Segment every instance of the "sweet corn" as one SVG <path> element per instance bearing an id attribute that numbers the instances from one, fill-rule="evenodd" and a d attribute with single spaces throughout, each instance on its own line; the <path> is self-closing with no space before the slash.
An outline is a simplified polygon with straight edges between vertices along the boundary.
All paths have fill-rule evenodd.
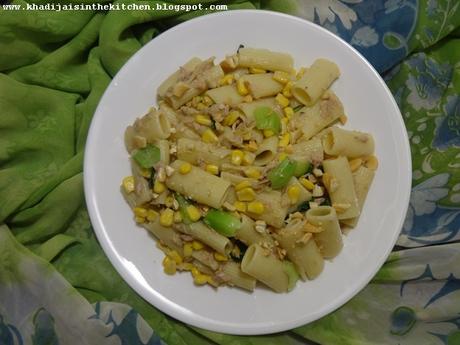
<path id="1" fill-rule="evenodd" d="M 197 285 L 203 285 L 207 283 L 208 281 L 209 276 L 204 274 L 200 274 L 194 277 L 194 283 Z"/>
<path id="2" fill-rule="evenodd" d="M 287 119 L 289 119 L 294 115 L 294 111 L 292 107 L 285 107 L 283 110 L 285 115 Z"/>
<path id="3" fill-rule="evenodd" d="M 284 133 L 286 134 L 282 135 L 278 143 L 278 146 L 281 147 L 286 147 L 290 142 L 290 134 L 288 133 Z"/>
<path id="4" fill-rule="evenodd" d="M 299 181 L 307 190 L 311 191 L 313 190 L 315 185 L 310 181 L 304 177 L 301 177 L 299 180 Z M 323 174 L 323 178 L 324 180 L 324 176 Z"/>
<path id="5" fill-rule="evenodd" d="M 289 99 L 284 96 L 284 95 L 280 93 L 279 92 L 275 98 L 276 102 L 282 107 L 287 107 L 289 104 Z"/>
<path id="6" fill-rule="evenodd" d="M 193 252 L 193 248 L 192 243 L 185 243 L 183 246 L 183 253 L 184 257 L 189 257 L 191 256 Z"/>
<path id="7" fill-rule="evenodd" d="M 288 158 L 287 153 L 283 152 L 281 152 L 278 157 L 279 162 L 281 162 L 287 158 L 287 156 Z"/>
<path id="8" fill-rule="evenodd" d="M 275 134 L 274 131 L 273 131 L 269 129 L 264 129 L 263 131 L 264 137 L 268 138 L 273 136 Z"/>
<path id="9" fill-rule="evenodd" d="M 348 119 L 346 115 L 344 114 L 340 116 L 339 119 L 340 123 L 343 125 L 345 125 Z"/>
<path id="10" fill-rule="evenodd" d="M 255 154 L 250 152 L 245 152 L 244 154 L 242 163 L 246 165 L 250 165 L 254 162 L 255 158 Z"/>
<path id="11" fill-rule="evenodd" d="M 165 198 L 165 205 L 169 208 L 173 207 L 174 201 L 175 199 L 170 195 Z"/>
<path id="12" fill-rule="evenodd" d="M 374 156 L 368 156 L 370 157 L 366 157 L 365 162 L 365 166 L 370 169 L 372 170 L 376 170 L 378 167 L 378 161 L 376 157 Z"/>
<path id="13" fill-rule="evenodd" d="M 287 192 L 287 194 L 289 198 L 291 204 L 295 204 L 298 202 L 300 195 L 300 188 L 297 186 L 296 185 L 288 187 Z"/>
<path id="14" fill-rule="evenodd" d="M 138 223 L 140 224 L 145 223 L 145 218 L 143 217 L 135 216 L 134 218 L 137 224 Z"/>
<path id="15" fill-rule="evenodd" d="M 228 261 L 228 258 L 226 256 L 216 252 L 215 251 L 214 256 L 215 260 L 218 261 L 225 262 L 223 261 Z"/>
<path id="16" fill-rule="evenodd" d="M 173 260 L 174 260 L 176 264 L 181 264 L 183 261 L 182 257 L 179 254 L 176 250 L 172 250 L 168 252 L 167 256 Z"/>
<path id="17" fill-rule="evenodd" d="M 249 70 L 250 73 L 253 74 L 261 74 L 266 73 L 266 70 L 260 68 L 250 67 Z"/>
<path id="18" fill-rule="evenodd" d="M 258 201 L 253 201 L 249 203 L 248 202 L 247 208 L 248 212 L 250 212 L 256 214 L 261 214 L 264 212 L 265 208 L 262 202 Z"/>
<path id="19" fill-rule="evenodd" d="M 141 168 L 140 171 L 140 173 L 143 177 L 148 178 L 151 176 L 151 169 Z"/>
<path id="20" fill-rule="evenodd" d="M 198 208 L 193 205 L 190 205 L 186 207 L 186 211 L 191 221 L 195 222 L 199 220 L 201 218 L 201 214 Z"/>
<path id="21" fill-rule="evenodd" d="M 247 146 L 245 146 L 248 151 L 252 152 L 256 152 L 258 150 L 258 146 L 256 142 L 254 140 L 250 140 L 248 144 L 245 145 Z"/>
<path id="22" fill-rule="evenodd" d="M 144 218 L 147 216 L 147 209 L 146 209 L 142 207 L 135 207 L 133 210 L 134 214 L 139 217 Z"/>
<path id="23" fill-rule="evenodd" d="M 218 175 L 219 173 L 219 167 L 217 165 L 213 165 L 210 164 L 206 165 L 205 170 L 210 173 L 214 175 Z"/>
<path id="24" fill-rule="evenodd" d="M 361 158 L 357 158 L 349 161 L 350 169 L 353 173 L 354 172 L 361 166 L 363 161 L 362 160 Z"/>
<path id="25" fill-rule="evenodd" d="M 166 189 L 166 187 L 164 183 L 159 181 L 160 180 L 155 180 L 153 190 L 155 193 L 159 194 L 163 193 Z"/>
<path id="26" fill-rule="evenodd" d="M 199 114 L 195 116 L 195 121 L 199 124 L 206 126 L 208 126 L 208 127 L 212 125 L 212 121 L 209 116 L 203 115 L 204 114 Z"/>
<path id="27" fill-rule="evenodd" d="M 252 167 L 245 170 L 244 169 L 244 174 L 248 177 L 257 179 L 261 177 L 261 171 L 257 169 Z"/>
<path id="28" fill-rule="evenodd" d="M 246 83 L 243 78 L 239 78 L 237 82 L 237 90 L 240 95 L 244 96 L 249 94 L 249 90 L 246 84 Z"/>
<path id="29" fill-rule="evenodd" d="M 234 78 L 233 74 L 227 74 L 219 80 L 219 84 L 220 86 L 227 85 L 231 85 L 233 82 Z"/>
<path id="30" fill-rule="evenodd" d="M 240 116 L 240 114 L 238 111 L 234 110 L 227 115 L 223 121 L 223 125 L 228 126 L 232 126 Z"/>
<path id="31" fill-rule="evenodd" d="M 202 103 L 198 103 L 200 104 L 197 104 L 195 108 L 200 111 L 201 111 L 207 108 L 208 107 L 204 104 Z"/>
<path id="32" fill-rule="evenodd" d="M 306 224 L 305 222 L 304 229 L 305 231 L 311 233 L 318 233 L 323 231 L 324 229 L 322 227 L 316 226 L 312 224 L 307 222 Z"/>
<path id="33" fill-rule="evenodd" d="M 190 163 L 186 162 L 185 162 L 183 163 L 182 163 L 178 170 L 179 170 L 179 173 L 184 175 L 189 173 L 192 169 L 192 165 Z"/>
<path id="34" fill-rule="evenodd" d="M 194 278 L 199 275 L 201 275 L 201 273 L 194 265 L 191 270 L 191 273 Z"/>
<path id="35" fill-rule="evenodd" d="M 255 198 L 256 194 L 254 190 L 250 187 L 247 187 L 236 192 L 238 200 L 241 201 L 253 201 Z"/>
<path id="36" fill-rule="evenodd" d="M 162 226 L 169 227 L 173 224 L 174 211 L 168 208 L 166 208 L 166 209 L 160 212 L 160 223 Z"/>
<path id="37" fill-rule="evenodd" d="M 158 216 L 158 212 L 157 212 L 153 210 L 148 210 L 147 213 L 146 219 L 151 222 L 152 221 L 154 221 Z"/>
<path id="38" fill-rule="evenodd" d="M 209 106 L 213 104 L 213 100 L 208 96 L 204 96 L 202 100 L 203 104 L 207 106 Z"/>
<path id="39" fill-rule="evenodd" d="M 195 240 L 192 242 L 192 246 L 193 250 L 200 250 L 204 248 L 204 245 L 200 242 Z"/>
<path id="40" fill-rule="evenodd" d="M 247 206 L 245 202 L 239 201 L 235 201 L 234 206 L 237 211 L 242 212 L 246 212 L 247 208 Z"/>
<path id="41" fill-rule="evenodd" d="M 132 176 L 128 176 L 124 178 L 122 182 L 123 187 L 126 193 L 130 193 L 134 191 L 135 187 L 134 181 L 134 177 Z"/>
<path id="42" fill-rule="evenodd" d="M 233 150 L 231 154 L 231 162 L 235 165 L 241 165 L 242 162 L 244 157 L 244 153 L 240 150 Z"/>
<path id="43" fill-rule="evenodd" d="M 182 264 L 181 267 L 183 270 L 190 271 L 193 269 L 193 265 L 190 263 L 186 262 Z"/>
<path id="44" fill-rule="evenodd" d="M 289 83 L 288 81 L 284 87 L 283 86 L 282 92 L 283 96 L 288 97 L 286 98 L 290 98 L 292 97 L 292 93 L 291 89 L 293 84 L 290 80 Z"/>
<path id="45" fill-rule="evenodd" d="M 236 185 L 235 188 L 236 191 L 239 191 L 248 187 L 251 187 L 252 186 L 250 182 L 246 180 L 245 180 L 241 182 Z"/>
<path id="46" fill-rule="evenodd" d="M 180 212 L 177 211 L 175 212 L 174 213 L 173 219 L 174 223 L 178 223 L 182 222 L 182 216 Z"/>
<path id="47" fill-rule="evenodd" d="M 162 262 L 163 268 L 165 273 L 169 275 L 173 275 L 175 274 L 177 269 L 176 266 L 176 262 L 167 256 L 165 256 Z"/>
<path id="48" fill-rule="evenodd" d="M 253 99 L 252 95 L 248 95 L 250 94 L 246 95 L 243 99 L 243 102 L 249 103 L 253 101 Z"/>
<path id="49" fill-rule="evenodd" d="M 273 75 L 273 79 L 279 82 L 279 83 L 286 84 L 289 80 L 289 76 L 286 72 L 280 71 L 275 71 Z"/>
<path id="50" fill-rule="evenodd" d="M 218 138 L 214 132 L 210 129 L 206 129 L 202 134 L 202 136 L 201 137 L 204 142 L 209 143 L 216 143 L 218 142 Z"/>

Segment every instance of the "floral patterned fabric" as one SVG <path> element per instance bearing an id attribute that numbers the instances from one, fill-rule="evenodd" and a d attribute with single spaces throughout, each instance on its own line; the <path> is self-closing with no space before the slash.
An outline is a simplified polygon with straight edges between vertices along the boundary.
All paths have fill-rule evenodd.
<path id="1" fill-rule="evenodd" d="M 111 79 L 130 56 L 163 30 L 205 12 L 179 13 L 171 11 L 85 11 L 61 12 L 0 10 L 0 225 L 0 271 L 0 344 L 102 344 L 143 345 L 236 344 L 379 344 L 460 345 L 460 3 L 456 0 L 271 0 L 251 1 L 224 1 L 230 9 L 259 8 L 289 13 L 317 23 L 348 41 L 368 59 L 383 76 L 399 105 L 410 139 L 413 169 L 413 186 L 408 213 L 394 252 L 368 286 L 340 309 L 315 322 L 281 334 L 248 337 L 219 334 L 187 326 L 165 315 L 141 299 L 119 276 L 108 261 L 95 239 L 84 203 L 82 180 L 82 154 L 91 118 L 101 96 Z M 210 4 L 214 0 L 180 2 Z M 13 0 L 12 4 L 26 5 L 25 0 Z M 117 0 L 126 3 L 143 1 Z"/>

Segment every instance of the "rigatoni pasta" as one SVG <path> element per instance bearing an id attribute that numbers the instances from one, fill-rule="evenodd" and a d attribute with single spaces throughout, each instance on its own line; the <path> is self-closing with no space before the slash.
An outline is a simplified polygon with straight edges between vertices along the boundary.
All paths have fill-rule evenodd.
<path id="1" fill-rule="evenodd" d="M 286 53 L 243 47 L 216 65 L 213 58 L 205 59 L 193 58 L 163 82 L 157 90 L 159 109 L 152 108 L 125 131 L 125 143 L 130 156 L 132 175 L 123 178 L 122 193 L 133 212 L 135 221 L 151 232 L 158 241 L 157 245 L 165 254 L 162 264 L 165 273 L 171 275 L 181 271 L 190 272 L 196 285 L 207 284 L 216 288 L 225 284 L 254 292 L 258 281 L 280 294 L 292 290 L 299 279 L 312 280 L 322 273 L 326 261 L 338 256 L 343 249 L 342 226 L 356 226 L 378 164 L 374 152 L 374 141 L 371 134 L 337 127 L 346 120 L 343 104 L 329 87 L 340 74 L 337 64 L 325 59 L 318 59 L 311 66 L 296 73 L 292 57 Z"/>

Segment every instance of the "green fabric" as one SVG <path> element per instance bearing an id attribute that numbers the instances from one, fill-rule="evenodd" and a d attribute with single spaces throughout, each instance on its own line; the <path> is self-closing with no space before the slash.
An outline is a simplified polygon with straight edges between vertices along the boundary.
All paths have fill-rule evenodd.
<path id="1" fill-rule="evenodd" d="M 169 27 L 205 13 L 201 12 L 179 13 L 172 11 L 75 11 L 61 12 L 0 10 L 0 222 L 9 225 L 1 228 L 0 235 L 5 239 L 0 256 L 10 255 L 0 265 L 0 283 L 27 278 L 16 274 L 9 267 L 18 255 L 25 260 L 38 260 L 53 275 L 59 273 L 74 287 L 71 292 L 79 298 L 85 297 L 89 302 L 116 301 L 133 307 L 167 344 L 295 344 L 310 339 L 323 344 L 427 344 L 435 344 L 433 338 L 426 338 L 435 330 L 452 344 L 459 343 L 455 327 L 439 323 L 439 315 L 444 310 L 450 317 L 460 310 L 444 309 L 446 303 L 436 304 L 431 319 L 422 313 L 425 301 L 414 301 L 408 308 L 414 310 L 415 334 L 407 328 L 403 338 L 390 332 L 394 326 L 390 322 L 399 312 L 401 282 L 417 280 L 429 264 L 436 281 L 409 285 L 411 290 L 426 284 L 424 295 L 435 294 L 440 284 L 459 284 L 448 277 L 460 277 L 455 261 L 450 261 L 460 249 L 456 244 L 416 252 L 408 251 L 393 254 L 371 284 L 344 307 L 318 321 L 283 334 L 259 337 L 230 336 L 187 327 L 160 312 L 139 297 L 120 277 L 106 258 L 93 233 L 84 202 L 82 174 L 83 150 L 92 116 L 100 98 L 111 79 L 129 58 L 148 41 Z M 413 154 L 415 194 L 426 196 L 423 211 L 415 199 L 411 204 L 414 224 L 435 203 L 445 215 L 436 225 L 441 229 L 454 229 L 445 241 L 459 239 L 456 214 L 452 209 L 459 206 L 460 166 L 459 144 L 460 112 L 450 109 L 460 92 L 460 10 L 457 1 L 413 0 L 418 9 L 417 22 L 402 53 L 386 64 L 381 65 L 383 71 L 410 55 L 386 75 L 387 81 L 399 104 L 410 135 Z M 333 11 L 346 27 L 348 18 L 362 19 L 351 15 L 345 3 L 360 5 L 361 1 L 333 1 L 321 8 L 312 2 L 274 0 L 257 2 L 224 1 L 231 9 L 259 7 L 286 12 L 305 17 L 327 27 L 333 20 L 320 21 Z M 409 247 L 422 245 L 413 241 L 418 233 L 407 230 L 397 243 Z M 430 77 L 433 81 L 433 88 L 428 94 L 419 80 Z M 460 306 L 457 291 L 454 296 L 449 300 L 451 307 Z M 25 247 L 52 264 L 47 265 L 28 252 Z M 435 233 L 422 239 L 426 241 L 440 234 Z M 14 0 L 12 4 L 27 4 L 21 0 Z M 145 2 L 129 0 L 123 2 L 140 4 Z"/>

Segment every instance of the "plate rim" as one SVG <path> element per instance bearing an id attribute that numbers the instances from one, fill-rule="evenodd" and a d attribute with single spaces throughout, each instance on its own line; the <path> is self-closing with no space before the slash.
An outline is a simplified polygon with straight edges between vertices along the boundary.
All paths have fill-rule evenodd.
<path id="1" fill-rule="evenodd" d="M 93 180 L 93 171 L 89 168 L 91 155 L 92 143 L 95 139 L 95 124 L 109 90 L 117 83 L 119 78 L 124 75 L 131 64 L 147 45 L 169 33 L 185 28 L 198 22 L 205 21 L 210 17 L 233 16 L 251 14 L 280 17 L 292 21 L 296 21 L 317 30 L 346 45 L 370 70 L 391 101 L 391 105 L 399 115 L 398 128 L 402 133 L 401 140 L 405 145 L 401 152 L 406 164 L 406 174 L 401 177 L 402 187 L 400 194 L 404 204 L 403 214 L 406 214 L 409 206 L 412 177 L 412 165 L 409 138 L 401 112 L 390 90 L 380 75 L 364 56 L 346 41 L 319 25 L 299 17 L 275 11 L 252 9 L 244 9 L 242 10 L 231 10 L 203 15 L 183 22 L 163 32 L 142 47 L 128 59 L 112 79 L 100 99 L 92 118 L 85 147 L 83 167 L 84 191 L 87 208 L 91 223 L 99 243 L 110 262 L 123 279 L 135 292 L 160 311 L 165 313 L 187 324 L 217 332 L 239 335 L 248 335 L 269 334 L 289 330 L 317 320 L 341 307 L 360 292 L 368 284 L 383 265 L 390 254 L 401 232 L 405 219 L 404 215 L 398 222 L 398 231 L 394 231 L 391 243 L 380 258 L 371 274 L 362 279 L 361 283 L 326 308 L 310 317 L 274 323 L 254 323 L 249 326 L 242 326 L 237 328 L 233 325 L 203 317 L 197 320 L 189 316 L 170 305 L 169 300 L 153 290 L 154 294 L 146 292 L 142 284 L 132 277 L 120 261 L 115 249 L 105 231 L 101 217 L 97 209 L 97 203 L 91 189 L 90 181 Z"/>

